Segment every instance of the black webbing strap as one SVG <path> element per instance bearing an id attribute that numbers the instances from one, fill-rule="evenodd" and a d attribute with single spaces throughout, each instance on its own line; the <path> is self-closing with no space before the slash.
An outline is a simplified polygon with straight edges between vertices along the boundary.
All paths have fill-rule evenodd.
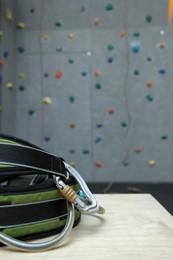
<path id="1" fill-rule="evenodd" d="M 0 143 L 0 164 L 5 164 L 22 167 L 29 168 L 34 170 L 38 170 L 49 173 L 54 174 L 65 176 L 65 170 L 64 166 L 63 161 L 62 159 L 46 152 L 46 151 L 33 148 L 33 147 L 17 145 L 4 143 Z"/>
<path id="2" fill-rule="evenodd" d="M 12 205 L 4 205 L 0 206 L 0 229 L 1 229 L 18 226 L 26 224 L 30 224 L 48 220 L 54 218 L 62 218 L 67 213 L 66 204 L 66 200 L 62 199 L 57 199 L 53 200 L 26 204 Z"/>

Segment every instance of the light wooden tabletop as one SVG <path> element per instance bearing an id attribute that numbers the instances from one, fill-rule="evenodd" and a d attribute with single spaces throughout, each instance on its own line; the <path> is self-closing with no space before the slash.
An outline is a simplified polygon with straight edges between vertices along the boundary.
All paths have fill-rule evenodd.
<path id="1" fill-rule="evenodd" d="M 35 259 L 44 260 L 71 260 L 75 259 L 84 260 L 132 260 L 143 260 L 147 259 L 152 260 L 173 260 L 173 218 L 150 194 L 133 194 L 131 195 L 119 194 L 113 195 L 96 195 L 96 197 L 100 203 L 106 210 L 106 214 L 102 216 L 97 215 L 93 216 L 83 215 L 81 222 L 76 228 L 74 228 L 67 242 L 61 247 L 47 252 L 37 253 L 27 253 L 15 251 L 6 247 L 0 248 L 0 256 L 2 260 L 12 259 L 13 260 L 37 260 Z"/>

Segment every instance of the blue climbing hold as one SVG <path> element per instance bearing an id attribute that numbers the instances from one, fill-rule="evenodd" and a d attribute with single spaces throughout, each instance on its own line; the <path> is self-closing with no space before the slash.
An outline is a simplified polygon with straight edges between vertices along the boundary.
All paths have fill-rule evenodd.
<path id="1" fill-rule="evenodd" d="M 131 51 L 136 54 L 137 53 L 140 51 L 141 46 L 140 42 L 136 41 L 132 42 L 131 43 Z"/>

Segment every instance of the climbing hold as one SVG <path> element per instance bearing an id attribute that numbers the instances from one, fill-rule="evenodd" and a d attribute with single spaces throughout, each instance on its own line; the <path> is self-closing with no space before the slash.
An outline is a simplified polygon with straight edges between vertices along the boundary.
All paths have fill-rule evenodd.
<path id="1" fill-rule="evenodd" d="M 52 102 L 51 98 L 47 96 L 48 97 L 44 97 L 42 100 L 42 102 L 48 105 L 50 105 Z"/>
<path id="2" fill-rule="evenodd" d="M 76 124 L 74 123 L 72 123 L 68 126 L 71 128 L 75 128 L 76 126 Z"/>
<path id="3" fill-rule="evenodd" d="M 103 165 L 102 161 L 97 161 L 95 165 L 98 167 L 102 167 Z"/>
<path id="4" fill-rule="evenodd" d="M 160 49 L 164 49 L 166 47 L 165 43 L 160 43 L 159 46 Z"/>
<path id="5" fill-rule="evenodd" d="M 168 138 L 168 136 L 166 135 L 162 135 L 161 138 L 163 140 L 167 140 Z"/>
<path id="6" fill-rule="evenodd" d="M 126 36 L 126 32 L 124 31 L 120 31 L 122 32 L 119 32 L 120 37 L 122 37 L 122 38 Z"/>
<path id="7" fill-rule="evenodd" d="M 60 71 L 56 71 L 55 76 L 57 78 L 61 78 L 63 74 L 62 75 L 62 71 L 58 70 Z"/>
<path id="8" fill-rule="evenodd" d="M 136 41 L 132 42 L 131 43 L 131 48 L 132 52 L 136 54 L 137 53 L 141 50 L 140 49 L 141 46 L 140 42 Z"/>
<path id="9" fill-rule="evenodd" d="M 110 51 L 112 51 L 114 48 L 114 46 L 110 44 L 107 45 L 107 50 Z"/>
<path id="10" fill-rule="evenodd" d="M 103 126 L 103 124 L 102 123 L 98 123 L 97 125 L 96 123 L 97 128 L 102 128 Z"/>
<path id="11" fill-rule="evenodd" d="M 95 69 L 94 73 L 95 77 L 99 77 L 100 75 L 100 71 L 97 69 Z"/>
<path id="12" fill-rule="evenodd" d="M 104 139 L 100 136 L 96 136 L 95 141 L 96 144 L 102 141 Z"/>
<path id="13" fill-rule="evenodd" d="M 146 99 L 151 102 L 154 100 L 154 97 L 150 94 L 146 96 Z"/>
<path id="14" fill-rule="evenodd" d="M 9 52 L 8 51 L 4 51 L 3 55 L 5 59 L 6 58 L 9 56 Z"/>
<path id="15" fill-rule="evenodd" d="M 6 87 L 9 89 L 12 89 L 14 85 L 12 84 L 14 83 L 11 82 L 7 83 Z"/>
<path id="16" fill-rule="evenodd" d="M 149 166 L 153 167 L 154 165 L 155 167 L 156 161 L 154 160 L 149 160 L 148 162 Z"/>
<path id="17" fill-rule="evenodd" d="M 0 39 L 3 35 L 3 31 L 0 31 Z"/>
<path id="18" fill-rule="evenodd" d="M 10 9 L 6 9 L 6 17 L 9 22 L 12 22 L 13 20 L 13 14 L 11 10 Z"/>
<path id="19" fill-rule="evenodd" d="M 26 90 L 25 89 L 25 88 L 22 84 L 20 87 L 19 85 L 19 90 L 22 91 Z"/>
<path id="20" fill-rule="evenodd" d="M 16 27 L 19 29 L 24 29 L 25 27 L 25 23 L 21 22 L 17 23 Z"/>
<path id="21" fill-rule="evenodd" d="M 134 37 L 138 38 L 140 35 L 140 33 L 138 32 L 134 32 L 133 35 Z"/>
<path id="22" fill-rule="evenodd" d="M 74 104 L 75 98 L 74 96 L 70 96 L 69 99 L 69 100 L 72 104 L 73 102 Z"/>
<path id="23" fill-rule="evenodd" d="M 44 77 L 46 78 L 50 75 L 48 73 L 44 73 Z"/>
<path id="24" fill-rule="evenodd" d="M 100 24 L 100 19 L 99 18 L 95 18 L 94 24 L 97 26 Z"/>
<path id="25" fill-rule="evenodd" d="M 123 161 L 123 164 L 126 168 L 129 164 L 129 162 L 127 161 Z"/>
<path id="26" fill-rule="evenodd" d="M 49 35 L 48 34 L 44 34 L 43 37 L 44 40 L 48 40 L 49 39 Z"/>
<path id="27" fill-rule="evenodd" d="M 76 151 L 72 149 L 68 152 L 70 152 L 72 154 L 76 153 Z"/>
<path id="28" fill-rule="evenodd" d="M 108 57 L 107 60 L 108 63 L 112 63 L 113 61 L 113 57 Z"/>
<path id="29" fill-rule="evenodd" d="M 87 56 L 91 56 L 92 52 L 91 54 L 91 51 L 87 51 Z"/>
<path id="30" fill-rule="evenodd" d="M 4 60 L 0 60 L 0 66 L 1 68 L 4 64 Z"/>
<path id="31" fill-rule="evenodd" d="M 127 127 L 127 122 L 123 121 L 121 124 L 122 127 Z"/>
<path id="32" fill-rule="evenodd" d="M 20 79 L 22 79 L 26 78 L 26 74 L 22 73 L 20 73 L 19 76 Z"/>
<path id="33" fill-rule="evenodd" d="M 165 34 L 164 30 L 161 30 L 160 33 L 160 35 L 164 35 Z"/>
<path id="34" fill-rule="evenodd" d="M 146 18 L 146 22 L 150 23 L 152 20 L 152 16 L 148 16 L 150 15 L 146 16 L 145 20 Z"/>
<path id="35" fill-rule="evenodd" d="M 150 87 L 154 86 L 153 85 L 153 83 L 151 82 L 147 82 L 147 86 Z"/>
<path id="36" fill-rule="evenodd" d="M 35 12 L 34 8 L 31 8 L 30 11 L 30 13 L 34 13 Z"/>
<path id="37" fill-rule="evenodd" d="M 166 72 L 166 70 L 164 69 L 160 69 L 159 72 L 161 74 L 165 74 Z"/>
<path id="38" fill-rule="evenodd" d="M 76 162 L 73 161 L 69 163 L 71 165 L 69 166 L 75 167 L 76 166 Z"/>
<path id="39" fill-rule="evenodd" d="M 31 116 L 33 116 L 37 113 L 35 111 L 31 109 L 32 110 L 28 110 L 28 114 Z"/>
<path id="40" fill-rule="evenodd" d="M 81 12 L 85 12 L 86 11 L 86 7 L 84 6 L 81 7 Z"/>
<path id="41" fill-rule="evenodd" d="M 147 57 L 146 61 L 147 60 L 149 62 L 153 61 L 152 60 L 152 58 L 151 57 Z"/>
<path id="42" fill-rule="evenodd" d="M 57 21 L 56 23 L 55 21 L 55 26 L 57 27 L 61 27 L 62 25 L 61 21 Z"/>
<path id="43" fill-rule="evenodd" d="M 115 111 L 114 108 L 109 108 L 108 111 L 109 114 L 112 115 L 113 115 Z"/>
<path id="44" fill-rule="evenodd" d="M 102 87 L 100 83 L 96 83 L 95 86 L 96 89 L 101 89 Z"/>
<path id="45" fill-rule="evenodd" d="M 84 77 L 88 74 L 86 73 L 88 72 L 84 71 L 80 74 Z"/>
<path id="46" fill-rule="evenodd" d="M 45 136 L 44 139 L 46 142 L 50 141 L 50 136 Z"/>
<path id="47" fill-rule="evenodd" d="M 136 153 L 141 153 L 142 149 L 140 147 L 136 147 L 135 150 Z"/>
<path id="48" fill-rule="evenodd" d="M 75 37 L 76 36 L 72 33 L 71 32 L 68 36 L 69 39 L 74 39 Z"/>
<path id="49" fill-rule="evenodd" d="M 105 7 L 106 11 L 112 11 L 113 9 L 113 4 L 112 3 L 108 3 Z"/>
<path id="50" fill-rule="evenodd" d="M 90 153 L 88 149 L 84 149 L 83 151 L 83 155 L 84 154 L 86 155 Z"/>
<path id="51" fill-rule="evenodd" d="M 57 47 L 56 50 L 58 52 L 62 52 L 63 50 L 63 48 L 61 47 Z"/>
<path id="52" fill-rule="evenodd" d="M 73 64 L 74 62 L 74 60 L 72 59 L 70 59 L 68 60 L 69 64 Z"/>
<path id="53" fill-rule="evenodd" d="M 0 76 L 0 80 L 1 82 L 3 78 L 1 74 Z"/>
<path id="54" fill-rule="evenodd" d="M 19 53 L 24 53 L 25 49 L 23 47 L 19 47 L 17 48 Z"/>
<path id="55" fill-rule="evenodd" d="M 134 75 L 138 76 L 140 74 L 139 70 L 134 70 Z"/>

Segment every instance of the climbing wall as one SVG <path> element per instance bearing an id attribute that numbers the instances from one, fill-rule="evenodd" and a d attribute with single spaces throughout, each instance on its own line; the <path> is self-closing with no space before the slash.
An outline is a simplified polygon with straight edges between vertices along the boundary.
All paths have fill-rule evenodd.
<path id="1" fill-rule="evenodd" d="M 173 119 L 172 115 L 173 103 L 172 77 L 173 73 L 173 31 L 172 24 L 168 22 L 168 1 L 162 0 L 121 0 L 114 0 L 110 1 L 102 0 L 11 0 L 0 0 L 1 18 L 0 41 L 1 48 L 0 61 L 1 107 L 1 131 L 27 140 L 65 158 L 68 162 L 78 170 L 88 182 L 166 182 L 173 181 L 173 166 L 172 162 L 173 148 Z"/>

